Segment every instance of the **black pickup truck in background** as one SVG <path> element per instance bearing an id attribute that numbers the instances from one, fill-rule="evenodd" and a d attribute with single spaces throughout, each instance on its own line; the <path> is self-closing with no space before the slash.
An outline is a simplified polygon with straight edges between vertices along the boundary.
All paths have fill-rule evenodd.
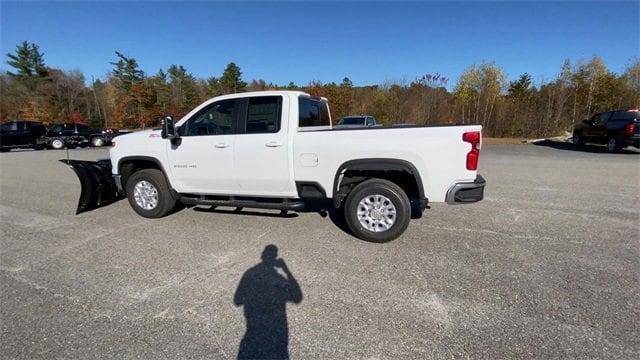
<path id="1" fill-rule="evenodd" d="M 586 143 L 605 144 L 610 152 L 616 152 L 627 146 L 633 146 L 640 149 L 640 110 L 636 109 L 630 110 L 622 110 L 610 111 L 596 114 L 589 119 L 583 121 L 575 126 L 573 132 L 573 144 L 580 146 Z"/>
<path id="2" fill-rule="evenodd" d="M 112 139 L 119 134 L 117 130 L 111 129 L 95 129 L 83 124 L 69 123 L 64 123 L 51 126 L 46 133 L 46 140 L 48 147 L 55 149 L 61 149 L 65 147 L 72 148 L 79 146 L 83 147 L 90 146 L 98 147 L 110 144 Z"/>
<path id="3" fill-rule="evenodd" d="M 11 121 L 2 124 L 0 127 L 0 151 L 5 152 L 15 149 L 26 148 L 32 148 L 38 150 L 43 149 L 46 145 L 44 138 L 46 132 L 46 128 L 41 122 L 27 121 Z"/>

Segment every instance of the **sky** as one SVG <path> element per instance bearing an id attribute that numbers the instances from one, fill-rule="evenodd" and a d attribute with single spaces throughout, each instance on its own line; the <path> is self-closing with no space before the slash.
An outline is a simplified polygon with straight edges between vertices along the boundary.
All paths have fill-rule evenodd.
<path id="1" fill-rule="evenodd" d="M 640 52 L 640 2 L 363 2 L 343 3 L 331 2 L 4 2 L 0 3 L 1 54 L 12 52 L 23 39 L 38 44 L 48 65 L 56 68 L 81 70 L 87 78 L 103 78 L 112 68 L 116 50 L 136 59 L 145 73 L 152 74 L 172 64 L 181 64 L 197 77 L 219 76 L 230 61 L 240 65 L 245 80 L 261 79 L 278 84 L 287 84 L 291 81 L 303 86 L 312 80 L 340 82 L 346 75 L 357 85 L 379 84 L 388 81 L 410 81 L 426 73 L 439 73 L 449 78 L 451 87 L 466 67 L 484 62 L 494 62 L 504 69 L 509 79 L 514 79 L 524 72 L 531 74 L 536 82 L 548 81 L 557 75 L 564 60 L 583 61 L 594 55 L 602 57 L 610 70 L 620 73 Z M 9 66 L 3 61 L 1 68 L 6 70 Z"/>

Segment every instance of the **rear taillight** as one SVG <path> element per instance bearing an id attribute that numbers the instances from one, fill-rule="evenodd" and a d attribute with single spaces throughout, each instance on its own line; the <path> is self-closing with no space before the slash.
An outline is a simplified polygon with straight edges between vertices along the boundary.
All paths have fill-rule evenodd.
<path id="1" fill-rule="evenodd" d="M 633 136 L 633 135 L 635 131 L 636 125 L 635 123 L 631 123 L 627 125 L 625 129 L 625 134 L 628 136 Z"/>
<path id="2" fill-rule="evenodd" d="M 468 153 L 466 159 L 466 166 L 467 170 L 477 170 L 479 158 L 480 150 L 481 133 L 478 130 L 473 132 L 467 132 L 463 133 L 462 140 L 471 144 L 471 149 Z"/>

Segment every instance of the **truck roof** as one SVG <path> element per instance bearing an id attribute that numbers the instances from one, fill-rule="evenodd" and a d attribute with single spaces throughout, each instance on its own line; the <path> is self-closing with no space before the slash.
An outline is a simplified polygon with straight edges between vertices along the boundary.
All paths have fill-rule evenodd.
<path id="1" fill-rule="evenodd" d="M 302 96 L 306 97 L 315 98 L 307 93 L 302 91 L 290 90 L 265 90 L 267 91 L 262 91 L 246 92 L 230 94 L 218 96 L 214 98 L 210 99 L 222 100 L 227 99 L 242 98 L 256 96 L 283 96 L 287 95 Z M 316 97 L 319 99 L 324 101 L 328 101 L 325 97 Z"/>

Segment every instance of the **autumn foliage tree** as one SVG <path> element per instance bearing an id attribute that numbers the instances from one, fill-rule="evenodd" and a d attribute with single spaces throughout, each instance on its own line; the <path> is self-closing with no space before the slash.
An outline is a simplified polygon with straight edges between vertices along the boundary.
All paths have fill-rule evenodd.
<path id="1" fill-rule="evenodd" d="M 482 62 L 464 69 L 454 84 L 449 84 L 449 78 L 437 73 L 425 73 L 410 81 L 386 81 L 381 84 L 357 86 L 346 76 L 339 83 L 312 81 L 303 87 L 291 82 L 279 86 L 261 78 L 245 83 L 240 67 L 231 61 L 219 74 L 203 79 L 197 78 L 182 65 L 175 64 L 152 75 L 144 74 L 135 58 L 117 51 L 112 70 L 106 78 L 87 80 L 80 71 L 55 69 L 47 66 L 43 54 L 37 45 L 25 41 L 17 46 L 14 52 L 7 54 L 7 65 L 12 69 L 0 75 L 0 120 L 31 119 L 47 122 L 86 122 L 93 126 L 128 128 L 140 128 L 157 125 L 160 118 L 166 115 L 181 117 L 206 99 L 224 94 L 275 89 L 301 90 L 330 99 L 332 119 L 355 114 L 371 114 L 385 125 L 408 123 L 420 125 L 450 123 L 482 123 L 485 135 L 519 137 L 555 135 L 571 129 L 572 125 L 598 111 L 640 106 L 640 59 L 633 60 L 621 74 L 610 71 L 599 56 L 573 63 L 567 60 L 559 67 L 557 76 L 549 81 L 538 82 L 528 73 L 519 74 L 509 82 L 504 71 L 495 62 Z"/>

